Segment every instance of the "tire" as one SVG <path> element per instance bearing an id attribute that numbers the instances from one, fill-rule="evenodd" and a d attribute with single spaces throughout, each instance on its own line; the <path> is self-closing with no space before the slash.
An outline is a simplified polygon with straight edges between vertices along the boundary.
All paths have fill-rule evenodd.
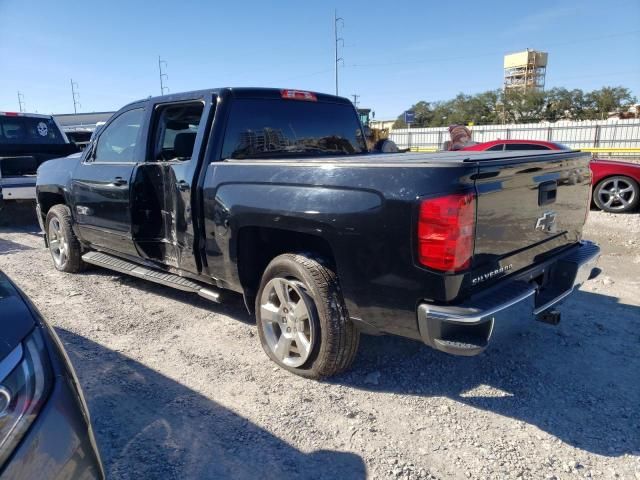
<path id="1" fill-rule="evenodd" d="M 616 213 L 624 213 L 632 211 L 636 209 L 640 201 L 640 188 L 637 182 L 631 178 L 626 176 L 614 176 L 603 179 L 599 182 L 594 189 L 593 198 L 594 202 L 598 208 L 607 212 Z"/>
<path id="2" fill-rule="evenodd" d="M 82 249 L 80 244 L 72 229 L 72 219 L 70 209 L 65 205 L 59 204 L 51 207 L 47 214 L 45 224 L 49 247 L 55 267 L 57 270 L 69 273 L 76 273 L 82 271 L 86 265 L 81 258 Z"/>
<path id="3" fill-rule="evenodd" d="M 258 332 L 262 346 L 269 358 L 282 368 L 301 376 L 314 379 L 325 378 L 341 372 L 350 367 L 357 353 L 360 333 L 349 318 L 342 294 L 334 271 L 317 260 L 301 254 L 283 254 L 273 259 L 265 269 L 256 299 L 256 316 Z"/>

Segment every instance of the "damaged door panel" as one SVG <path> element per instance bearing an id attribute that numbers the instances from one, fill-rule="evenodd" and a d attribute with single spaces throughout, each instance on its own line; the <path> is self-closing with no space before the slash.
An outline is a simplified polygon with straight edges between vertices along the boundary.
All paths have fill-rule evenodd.
<path id="1" fill-rule="evenodd" d="M 150 261 L 159 262 L 168 266 L 198 273 L 197 265 L 194 261 L 193 244 L 194 240 L 191 207 L 191 196 L 197 160 L 192 158 L 198 135 L 204 135 L 204 131 L 199 129 L 205 106 L 204 101 L 179 101 L 156 105 L 152 115 L 152 130 L 147 147 L 146 161 L 138 166 L 134 183 L 135 194 L 132 199 L 134 239 L 141 255 Z"/>

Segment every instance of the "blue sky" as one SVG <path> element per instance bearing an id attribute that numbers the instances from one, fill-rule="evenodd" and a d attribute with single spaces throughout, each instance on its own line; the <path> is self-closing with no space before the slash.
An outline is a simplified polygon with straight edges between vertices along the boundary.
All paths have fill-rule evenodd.
<path id="1" fill-rule="evenodd" d="M 360 94 L 360 104 L 375 109 L 377 118 L 392 118 L 418 100 L 432 101 L 450 98 L 460 92 L 473 93 L 501 87 L 503 54 L 529 47 L 549 51 L 547 87 L 561 86 L 588 90 L 607 85 L 624 85 L 640 98 L 640 4 L 639 0 L 503 2 L 481 1 L 434 2 L 422 0 L 389 2 L 365 1 L 344 2 L 253 0 L 230 2 L 200 1 L 56 1 L 0 0 L 0 111 L 18 110 L 17 90 L 23 92 L 27 110 L 43 113 L 72 113 L 70 77 L 78 84 L 82 112 L 114 110 L 130 101 L 159 93 L 158 54 L 167 61 L 168 85 L 172 92 L 219 86 L 263 86 L 286 87 L 334 93 L 332 19 L 334 6 L 344 19 L 342 56 L 345 64 L 340 69 L 340 95 Z"/>

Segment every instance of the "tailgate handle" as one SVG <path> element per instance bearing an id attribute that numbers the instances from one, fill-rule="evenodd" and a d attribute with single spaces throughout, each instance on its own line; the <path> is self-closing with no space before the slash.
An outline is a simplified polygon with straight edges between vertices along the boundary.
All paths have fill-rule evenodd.
<path id="1" fill-rule="evenodd" d="M 539 187 L 538 205 L 541 206 L 550 204 L 555 202 L 557 194 L 557 185 L 556 181 L 549 181 L 540 184 Z"/>

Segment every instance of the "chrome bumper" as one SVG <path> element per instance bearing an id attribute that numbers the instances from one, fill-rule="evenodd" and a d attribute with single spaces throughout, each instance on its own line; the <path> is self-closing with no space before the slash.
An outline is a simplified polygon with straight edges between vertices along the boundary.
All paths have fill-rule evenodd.
<path id="1" fill-rule="evenodd" d="M 36 197 L 36 180 L 35 175 L 22 175 L 24 176 L 10 177 L 0 177 L 0 185 L 2 192 L 3 200 L 34 200 Z"/>
<path id="2" fill-rule="evenodd" d="M 514 279 L 508 279 L 502 284 L 498 284 L 488 291 L 457 306 L 440 306 L 423 303 L 419 305 L 417 312 L 419 332 L 424 342 L 433 348 L 453 354 L 470 356 L 480 354 L 486 347 L 492 334 L 495 315 L 532 297 L 535 299 L 532 313 L 537 316 L 548 310 L 568 296 L 576 288 L 589 279 L 600 255 L 600 248 L 594 243 L 585 241 L 569 253 L 556 259 L 549 267 L 552 271 L 549 283 L 541 288 L 538 284 L 519 279 L 517 274 Z"/>

